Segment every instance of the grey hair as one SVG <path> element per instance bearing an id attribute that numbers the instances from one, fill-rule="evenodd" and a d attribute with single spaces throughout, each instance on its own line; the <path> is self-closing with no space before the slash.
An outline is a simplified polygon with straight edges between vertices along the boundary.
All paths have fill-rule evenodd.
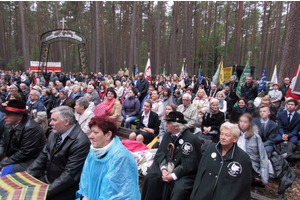
<path id="1" fill-rule="evenodd" d="M 20 87 L 25 87 L 23 88 L 28 89 L 28 86 L 24 83 L 22 83 L 21 82 Z"/>
<path id="2" fill-rule="evenodd" d="M 88 109 L 86 108 L 90 105 L 89 104 L 88 100 L 83 97 L 80 97 L 76 102 L 79 106 L 83 106 L 85 110 L 86 109 Z"/>
<path id="3" fill-rule="evenodd" d="M 86 97 L 91 101 L 92 97 L 94 96 L 90 95 L 92 94 L 86 93 L 83 95 Z"/>
<path id="4" fill-rule="evenodd" d="M 173 126 L 178 127 L 178 128 L 180 132 L 184 131 L 186 127 L 182 126 L 182 124 L 177 122 L 171 122 L 169 123 Z"/>
<path id="5" fill-rule="evenodd" d="M 235 138 L 239 138 L 241 133 L 241 132 L 237 124 L 235 124 L 228 122 L 226 122 L 222 124 L 220 128 L 221 133 L 223 129 L 225 129 L 230 130 L 232 134 Z"/>
<path id="6" fill-rule="evenodd" d="M 37 90 L 34 89 L 30 91 L 33 92 L 36 96 L 40 97 L 40 92 Z"/>
<path id="7" fill-rule="evenodd" d="M 89 85 L 86 87 L 91 88 L 94 90 L 95 89 L 93 85 Z"/>
<path id="8" fill-rule="evenodd" d="M 186 93 L 182 96 L 184 97 L 188 97 L 189 100 L 193 99 L 192 98 L 190 94 Z"/>
<path id="9" fill-rule="evenodd" d="M 67 93 L 69 92 L 65 89 L 61 89 L 63 90 L 58 91 L 64 94 L 65 95 L 69 94 Z"/>
<path id="10" fill-rule="evenodd" d="M 219 101 L 217 99 L 213 98 L 209 101 L 209 105 L 212 105 L 214 103 L 219 103 Z"/>
<path id="11" fill-rule="evenodd" d="M 60 120 L 63 121 L 67 120 L 67 119 L 71 120 L 69 121 L 69 125 L 71 125 L 75 124 L 76 120 L 75 118 L 73 109 L 68 106 L 58 106 L 60 107 L 56 107 L 53 109 L 51 111 L 52 114 L 58 112 L 59 114 Z"/>

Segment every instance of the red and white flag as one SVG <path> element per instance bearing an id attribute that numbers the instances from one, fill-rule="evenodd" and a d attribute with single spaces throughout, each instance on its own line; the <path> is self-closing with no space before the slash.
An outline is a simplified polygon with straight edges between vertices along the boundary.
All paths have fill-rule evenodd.
<path id="1" fill-rule="evenodd" d="M 293 78 L 291 82 L 290 86 L 286 95 L 286 99 L 287 97 L 291 97 L 296 100 L 300 100 L 300 63 L 299 63 L 297 68 L 293 76 Z"/>
<path id="2" fill-rule="evenodd" d="M 151 73 L 151 68 L 150 59 L 149 57 L 145 68 L 145 77 L 147 81 L 152 82 Z"/>
<path id="3" fill-rule="evenodd" d="M 179 79 L 179 83 L 181 86 L 181 88 L 184 88 L 185 86 L 184 77 L 185 79 L 184 75 L 184 71 L 185 67 L 184 66 L 184 62 L 182 68 L 181 73 Z"/>

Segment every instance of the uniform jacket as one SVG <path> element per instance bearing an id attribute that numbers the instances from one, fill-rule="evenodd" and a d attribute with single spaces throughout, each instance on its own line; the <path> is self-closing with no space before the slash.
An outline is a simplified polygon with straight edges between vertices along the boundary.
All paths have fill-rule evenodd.
<path id="1" fill-rule="evenodd" d="M 0 168 L 13 164 L 14 166 L 14 172 L 23 171 L 36 159 L 42 150 L 46 142 L 45 134 L 42 128 L 32 119 L 28 115 L 23 115 L 23 118 L 16 128 L 14 130 L 11 125 L 6 125 L 6 129 L 4 133 L 4 137 L 2 141 L 0 141 L 0 161 L 3 161 L 0 164 Z M 2 159 L 5 154 L 7 159 L 2 160 Z"/>
<path id="2" fill-rule="evenodd" d="M 214 143 L 209 145 L 206 150 L 202 157 L 198 170 L 193 189 L 190 199 L 193 200 L 250 200 L 251 198 L 250 192 L 251 188 L 252 176 L 251 161 L 248 155 L 234 143 L 233 147 L 227 152 L 226 156 L 222 156 L 222 148 L 220 143 L 216 144 Z"/>
<path id="3" fill-rule="evenodd" d="M 43 150 L 36 160 L 28 167 L 27 172 L 33 176 L 39 178 L 43 180 L 48 184 L 50 184 L 47 195 L 48 198 L 72 187 L 74 187 L 74 200 L 75 198 L 75 192 L 77 191 L 81 173 L 84 162 L 89 152 L 90 146 L 90 142 L 87 136 L 82 131 L 79 124 L 77 122 L 74 128 L 69 134 L 63 141 L 63 142 L 59 147 L 55 147 L 58 136 L 58 134 L 54 132 L 51 133 L 48 139 L 48 141 Z"/>
<path id="4" fill-rule="evenodd" d="M 261 118 L 254 118 L 253 122 L 257 125 L 259 132 L 259 134 L 265 147 L 268 146 L 273 146 L 275 143 L 275 139 L 278 132 L 278 125 L 274 122 L 271 120 L 269 120 L 267 124 L 266 123 L 264 133 L 262 136 L 262 130 Z"/>
<path id="5" fill-rule="evenodd" d="M 288 116 L 287 111 L 284 111 L 278 114 L 278 120 L 279 132 L 277 132 L 281 135 L 286 134 L 290 136 L 288 137 L 297 136 L 300 129 L 300 114 L 297 112 L 295 112 L 292 118 L 292 119 L 288 125 Z"/>

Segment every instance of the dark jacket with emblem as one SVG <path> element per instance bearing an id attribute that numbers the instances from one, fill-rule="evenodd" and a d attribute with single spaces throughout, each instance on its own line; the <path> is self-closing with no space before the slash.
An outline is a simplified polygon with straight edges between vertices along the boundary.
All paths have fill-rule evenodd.
<path id="1" fill-rule="evenodd" d="M 43 150 L 37 159 L 28 167 L 27 172 L 33 176 L 38 178 L 48 184 L 50 184 L 47 195 L 47 199 L 62 199 L 66 200 L 71 199 L 75 199 L 75 194 L 78 189 L 79 182 L 83 165 L 90 148 L 90 142 L 88 138 L 85 133 L 81 130 L 80 126 L 77 122 L 74 128 L 66 137 L 61 145 L 57 147 L 55 147 L 58 136 L 54 131 L 50 135 L 47 143 Z"/>
<path id="2" fill-rule="evenodd" d="M 177 178 L 174 184 L 171 194 L 171 198 L 170 199 L 174 200 L 179 199 L 177 200 L 185 199 L 189 196 L 192 190 L 193 184 L 198 167 L 201 157 L 201 143 L 198 137 L 194 135 L 187 129 L 182 132 L 180 136 L 174 141 L 169 132 L 166 132 L 155 156 L 152 168 L 151 169 L 146 177 L 143 189 L 142 195 L 142 199 L 152 200 L 155 199 L 157 200 L 162 199 L 162 190 L 164 182 L 162 180 L 161 166 L 164 162 L 168 162 L 170 157 L 170 153 L 167 149 L 168 143 L 174 143 L 175 148 L 174 155 L 174 161 L 175 167 L 174 172 Z M 186 145 L 188 148 L 184 148 Z"/>
<path id="3" fill-rule="evenodd" d="M 250 192 L 251 188 L 252 176 L 252 170 L 250 157 L 241 149 L 235 144 L 233 146 L 227 153 L 225 156 L 222 156 L 222 148 L 220 143 L 216 144 L 209 145 L 205 152 L 199 165 L 199 167 L 195 181 L 192 193 L 190 197 L 191 200 L 236 200 L 247 200 L 251 198 Z"/>

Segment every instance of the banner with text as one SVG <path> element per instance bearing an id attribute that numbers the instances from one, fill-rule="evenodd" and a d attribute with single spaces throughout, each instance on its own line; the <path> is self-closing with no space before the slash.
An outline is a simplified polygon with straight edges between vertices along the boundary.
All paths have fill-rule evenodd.
<path id="1" fill-rule="evenodd" d="M 50 72 L 54 71 L 57 72 L 61 72 L 61 62 L 47 62 L 47 71 Z M 39 61 L 30 61 L 30 70 L 34 72 L 38 72 L 39 70 Z M 40 70 L 42 70 L 42 67 L 40 67 Z"/>

